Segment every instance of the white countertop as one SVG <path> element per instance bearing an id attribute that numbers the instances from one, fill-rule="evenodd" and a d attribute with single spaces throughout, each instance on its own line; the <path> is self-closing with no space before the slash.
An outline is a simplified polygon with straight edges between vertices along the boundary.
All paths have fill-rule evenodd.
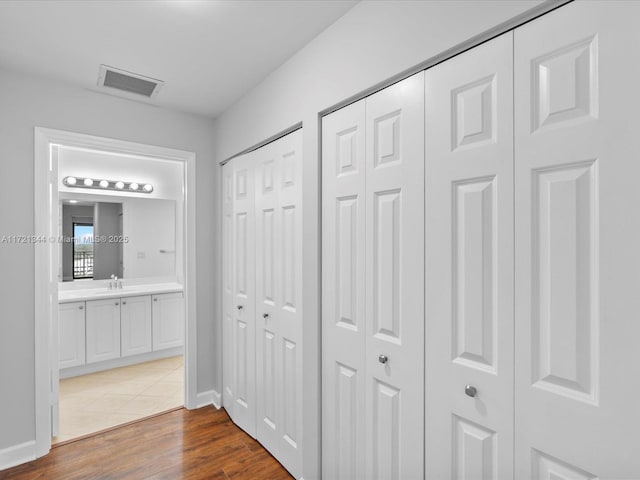
<path id="1" fill-rule="evenodd" d="M 176 283 L 158 283 L 156 284 L 125 285 L 122 289 L 109 289 L 105 287 L 100 288 L 60 290 L 58 294 L 58 303 L 65 303 L 94 300 L 156 294 L 178 292 L 182 292 L 184 289 L 183 285 Z"/>

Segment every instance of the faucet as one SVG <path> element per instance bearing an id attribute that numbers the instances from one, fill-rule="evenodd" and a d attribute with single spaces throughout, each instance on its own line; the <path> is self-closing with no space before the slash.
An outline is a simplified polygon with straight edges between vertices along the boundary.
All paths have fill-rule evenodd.
<path id="1" fill-rule="evenodd" d="M 111 290 L 115 288 L 117 288 L 118 282 L 118 277 L 114 274 L 113 273 L 110 277 L 111 279 L 108 286 L 108 289 Z"/>

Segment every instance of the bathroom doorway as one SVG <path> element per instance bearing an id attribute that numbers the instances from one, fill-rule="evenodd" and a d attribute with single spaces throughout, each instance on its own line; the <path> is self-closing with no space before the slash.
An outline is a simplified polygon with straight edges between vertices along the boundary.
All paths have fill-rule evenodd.
<path id="1" fill-rule="evenodd" d="M 55 130 L 36 128 L 35 180 L 36 236 L 42 239 L 36 246 L 36 456 L 46 455 L 52 443 L 68 440 L 181 406 L 194 409 L 196 401 L 194 211 L 195 196 L 194 153 Z M 93 221 L 73 221 L 71 240 L 63 231 L 63 206 L 72 203 L 91 205 L 95 213 Z M 122 211 L 119 220 L 110 222 L 101 212 L 115 209 Z M 166 180 L 168 171 L 179 182 L 172 186 Z M 160 224 L 172 218 L 174 230 Z M 66 262 L 70 264 L 71 279 L 65 271 Z M 120 244 L 120 253 L 112 246 Z"/>

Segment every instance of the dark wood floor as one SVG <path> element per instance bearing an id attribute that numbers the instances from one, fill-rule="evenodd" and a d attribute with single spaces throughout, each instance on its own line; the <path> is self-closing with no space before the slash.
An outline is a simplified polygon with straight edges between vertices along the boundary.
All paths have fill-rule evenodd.
<path id="1" fill-rule="evenodd" d="M 0 472 L 0 479 L 45 479 L 49 480 L 126 479 L 197 479 L 220 480 L 253 479 L 276 480 L 293 478 L 261 445 L 233 424 L 224 410 L 217 410 L 213 407 L 206 407 L 191 411 L 180 409 L 79 440 L 54 447 L 48 455 L 34 461 Z"/>

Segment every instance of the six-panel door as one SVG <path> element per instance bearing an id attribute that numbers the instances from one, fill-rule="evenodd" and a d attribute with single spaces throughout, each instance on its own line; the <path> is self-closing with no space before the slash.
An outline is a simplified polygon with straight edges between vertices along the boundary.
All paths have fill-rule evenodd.
<path id="1" fill-rule="evenodd" d="M 427 478 L 435 480 L 446 478 L 465 480 L 511 479 L 513 474 L 513 312 L 514 305 L 513 182 L 513 99 L 512 36 L 510 32 L 427 70 L 425 77 L 426 125 L 426 310 L 426 462 Z"/>
<path id="2" fill-rule="evenodd" d="M 640 225 L 638 221 L 640 162 L 639 130 L 640 72 L 637 51 L 640 2 L 574 2 L 515 30 L 515 182 L 516 300 L 515 479 L 640 479 L 640 400 L 640 363 L 638 359 L 640 296 Z"/>
<path id="3" fill-rule="evenodd" d="M 370 478 L 419 478 L 423 477 L 424 315 L 424 154 L 423 131 L 424 117 L 423 76 L 422 72 L 325 118 L 323 122 L 323 446 L 325 479 Z"/>

